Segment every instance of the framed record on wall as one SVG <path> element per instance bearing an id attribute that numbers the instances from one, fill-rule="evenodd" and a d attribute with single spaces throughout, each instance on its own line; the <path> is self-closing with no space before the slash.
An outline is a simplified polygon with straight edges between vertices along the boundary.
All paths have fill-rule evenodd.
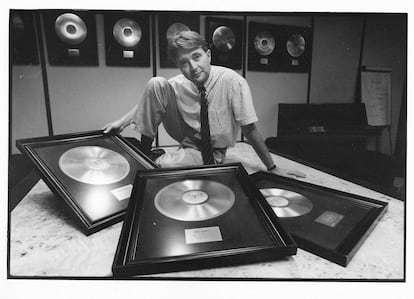
<path id="1" fill-rule="evenodd" d="M 10 13 L 10 53 L 11 63 L 15 65 L 39 65 L 39 60 L 35 28 L 34 11 L 16 10 L 12 10 Z"/>
<path id="2" fill-rule="evenodd" d="M 312 52 L 312 39 L 311 28 L 279 25 L 250 22 L 249 25 L 248 66 L 248 70 L 259 71 L 286 72 L 310 72 Z"/>
<path id="3" fill-rule="evenodd" d="M 259 191 L 250 182 L 247 174 L 241 164 L 221 165 L 138 171 L 114 260 L 112 270 L 114 276 L 130 276 L 142 274 L 169 272 L 234 265 L 274 260 L 296 254 L 297 247 L 290 235 L 285 231 Z"/>
<path id="4" fill-rule="evenodd" d="M 56 196 L 63 199 L 83 231 L 87 235 L 91 234 L 123 219 L 132 190 L 132 186 L 136 171 L 144 169 L 148 169 L 157 167 L 154 163 L 119 134 L 104 134 L 100 131 L 92 131 L 73 134 L 68 134 L 17 140 L 16 144 L 20 151 L 32 161 L 35 169 Z"/>
<path id="5" fill-rule="evenodd" d="M 212 64 L 216 65 L 225 66 L 237 70 L 242 68 L 242 49 L 244 44 L 243 39 L 243 20 L 218 18 L 206 17 L 206 39 L 210 46 L 212 57 Z"/>
<path id="6" fill-rule="evenodd" d="M 49 64 L 53 66 L 57 65 L 72 66 L 93 66 L 98 65 L 98 60 L 97 43 L 95 13 L 85 11 L 49 11 L 43 13 L 43 20 L 44 30 L 46 35 L 47 49 Z"/>
<path id="7" fill-rule="evenodd" d="M 199 32 L 200 28 L 200 16 L 198 13 L 186 12 L 179 12 L 175 13 L 169 12 L 161 12 L 157 15 L 158 25 L 159 56 L 160 62 L 160 68 L 176 68 L 175 64 L 169 60 L 167 53 L 168 44 L 168 40 L 174 38 L 178 32 L 185 31 L 194 31 Z"/>
<path id="8" fill-rule="evenodd" d="M 150 66 L 150 17 L 148 14 L 140 13 L 130 13 L 122 12 L 118 13 L 114 12 L 110 13 L 104 13 L 105 33 L 106 65 L 110 66 L 137 66 L 146 67 Z"/>
<path id="9" fill-rule="evenodd" d="M 265 172 L 258 172 L 250 175 L 252 181 L 264 196 L 266 200 L 285 228 L 290 232 L 300 248 L 345 267 L 350 261 L 387 209 L 388 203 L 307 183 Z"/>

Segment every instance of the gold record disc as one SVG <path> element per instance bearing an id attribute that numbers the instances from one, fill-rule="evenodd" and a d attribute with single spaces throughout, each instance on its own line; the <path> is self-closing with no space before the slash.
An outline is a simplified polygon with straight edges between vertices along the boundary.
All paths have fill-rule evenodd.
<path id="1" fill-rule="evenodd" d="M 170 184 L 161 189 L 156 195 L 154 199 L 155 206 L 159 212 L 168 217 L 176 220 L 185 221 L 201 221 L 211 219 L 226 213 L 233 205 L 235 201 L 235 197 L 233 191 L 223 184 L 209 180 L 185 180 Z"/>
<path id="2" fill-rule="evenodd" d="M 254 46 L 256 50 L 260 55 L 265 56 L 269 55 L 274 51 L 275 47 L 275 40 L 273 36 L 268 32 L 259 32 L 256 36 L 254 40 Z"/>
<path id="3" fill-rule="evenodd" d="M 133 47 L 139 43 L 142 37 L 142 32 L 141 28 L 138 23 L 133 20 L 126 18 L 122 18 L 116 22 L 113 28 L 113 35 L 116 41 L 121 45 L 125 47 Z"/>
<path id="4" fill-rule="evenodd" d="M 295 217 L 304 215 L 308 213 L 312 210 L 313 206 L 312 202 L 307 198 L 300 194 L 288 190 L 273 188 L 265 188 L 260 190 L 261 192 L 274 211 L 278 217 Z"/>
<path id="5" fill-rule="evenodd" d="M 96 185 L 101 185 L 115 183 L 125 178 L 128 174 L 130 170 L 130 166 L 127 160 L 120 154 L 112 150 L 97 146 L 79 146 L 68 150 L 62 154 L 59 160 L 59 166 L 63 173 L 75 180 L 84 183 Z"/>
<path id="6" fill-rule="evenodd" d="M 84 21 L 78 16 L 72 13 L 65 13 L 56 18 L 55 24 L 55 31 L 59 38 L 64 42 L 71 45 L 75 45 L 79 44 L 83 42 L 87 36 L 87 27 Z"/>
<path id="7" fill-rule="evenodd" d="M 288 53 L 293 57 L 298 57 L 302 55 L 305 51 L 305 47 L 306 43 L 305 40 L 302 35 L 298 34 L 292 34 L 288 39 L 286 46 Z"/>
<path id="8" fill-rule="evenodd" d="M 166 35 L 167 41 L 172 40 L 177 36 L 179 32 L 186 31 L 190 31 L 190 28 L 187 26 L 181 23 L 173 23 L 167 30 Z"/>
<path id="9" fill-rule="evenodd" d="M 236 42 L 236 39 L 234 34 L 232 30 L 229 28 L 225 26 L 221 26 L 217 28 L 216 29 L 213 34 L 213 43 L 216 48 L 221 52 L 225 52 L 224 53 L 228 52 L 233 49 Z"/>

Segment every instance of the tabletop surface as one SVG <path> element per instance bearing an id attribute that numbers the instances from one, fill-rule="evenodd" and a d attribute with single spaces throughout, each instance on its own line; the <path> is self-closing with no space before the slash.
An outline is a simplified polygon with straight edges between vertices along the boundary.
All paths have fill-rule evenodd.
<path id="1" fill-rule="evenodd" d="M 11 277 L 112 277 L 111 269 L 122 226 L 122 221 L 89 236 L 83 234 L 72 219 L 63 200 L 58 200 L 41 179 L 10 214 L 9 267 Z M 246 265 L 150 275 L 151 278 L 204 279 L 202 278 L 226 279 L 335 279 L 404 280 L 404 202 L 279 156 L 272 154 L 274 161 L 279 167 L 295 169 L 305 173 L 307 177 L 301 180 L 314 184 L 383 201 L 388 203 L 388 209 L 347 266 L 343 267 L 298 248 L 297 254 L 280 260 Z M 226 162 L 241 162 L 249 174 L 266 169 L 249 144 L 237 143 L 235 147 L 228 150 Z"/>

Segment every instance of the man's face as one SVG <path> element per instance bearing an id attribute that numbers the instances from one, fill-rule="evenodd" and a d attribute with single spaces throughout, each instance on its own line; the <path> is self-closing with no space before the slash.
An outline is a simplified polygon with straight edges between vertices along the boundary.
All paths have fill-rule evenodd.
<path id="1" fill-rule="evenodd" d="M 211 68 L 211 54 L 210 50 L 204 51 L 201 47 L 193 50 L 188 50 L 180 49 L 177 54 L 177 66 L 185 77 L 196 85 L 199 86 L 204 85 L 209 76 Z"/>

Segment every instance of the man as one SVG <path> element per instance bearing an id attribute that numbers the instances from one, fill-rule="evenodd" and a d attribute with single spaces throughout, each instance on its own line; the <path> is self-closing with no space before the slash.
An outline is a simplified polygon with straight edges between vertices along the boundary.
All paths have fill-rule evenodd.
<path id="1" fill-rule="evenodd" d="M 108 124 L 104 128 L 104 134 L 114 130 L 122 131 L 127 125 L 134 125 L 137 131 L 141 132 L 141 150 L 145 153 L 149 153 L 153 139 L 156 135 L 159 124 L 163 123 L 168 134 L 180 143 L 180 148 L 175 152 L 163 154 L 156 161 L 161 167 L 184 166 L 223 163 L 227 148 L 234 145 L 239 131 L 239 127 L 269 171 L 284 175 L 291 175 L 299 177 L 305 177 L 303 173 L 278 168 L 274 163 L 260 133 L 255 124 L 258 120 L 253 105 L 251 92 L 246 80 L 234 71 L 225 67 L 211 66 L 211 52 L 205 40 L 198 33 L 191 31 L 185 31 L 177 34 L 175 38 L 169 41 L 168 52 L 169 57 L 183 73 L 168 80 L 158 77 L 151 78 L 145 89 L 140 102 L 120 119 Z"/>

